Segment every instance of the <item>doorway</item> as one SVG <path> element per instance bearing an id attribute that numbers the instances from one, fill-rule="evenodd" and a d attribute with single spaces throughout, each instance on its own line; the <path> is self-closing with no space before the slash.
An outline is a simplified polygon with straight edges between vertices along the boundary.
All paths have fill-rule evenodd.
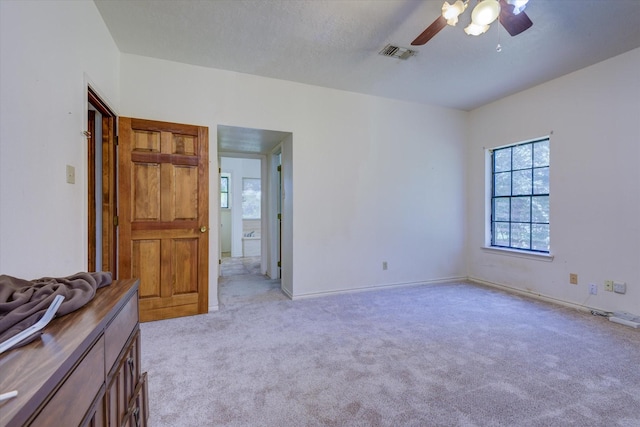
<path id="1" fill-rule="evenodd" d="M 280 190 L 285 177 L 290 181 L 293 175 L 285 173 L 281 175 L 279 166 L 283 157 L 290 158 L 292 138 L 292 133 L 220 125 L 217 130 L 220 180 L 220 227 L 219 240 L 220 264 L 218 286 L 219 303 L 223 306 L 227 305 L 230 296 L 246 302 L 252 298 L 265 299 L 275 289 L 280 297 L 291 296 L 290 276 L 282 275 L 291 264 L 292 244 L 291 234 L 281 233 L 280 221 L 292 222 L 292 214 L 286 220 L 280 208 L 284 206 L 285 192 Z M 287 155 L 283 156 L 283 144 L 288 146 Z M 258 193 L 260 205 L 252 204 L 256 199 Z"/>
<path id="2" fill-rule="evenodd" d="M 262 219 L 263 197 L 261 172 L 263 159 L 260 157 L 254 158 L 226 157 L 220 157 L 220 187 L 221 191 L 220 210 L 220 219 L 221 225 L 220 236 L 222 257 L 238 258 L 245 257 L 261 258 L 262 248 Z"/>
<path id="3" fill-rule="evenodd" d="M 269 259 L 268 253 L 263 254 L 262 246 L 263 234 L 267 229 L 263 224 L 267 210 L 265 201 L 269 191 L 263 191 L 262 173 L 265 156 L 259 155 L 244 155 L 240 157 L 220 156 L 220 235 L 221 257 L 219 287 L 219 305 L 227 308 L 241 303 L 245 304 L 254 301 L 284 297 L 280 291 L 280 282 L 277 277 L 272 278 L 267 275 L 267 269 L 263 267 L 263 259 Z"/>

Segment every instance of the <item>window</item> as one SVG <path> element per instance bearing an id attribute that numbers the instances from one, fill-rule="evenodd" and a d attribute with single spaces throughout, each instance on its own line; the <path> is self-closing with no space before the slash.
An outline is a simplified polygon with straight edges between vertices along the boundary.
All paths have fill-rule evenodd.
<path id="1" fill-rule="evenodd" d="M 220 179 L 220 207 L 223 208 L 229 208 L 229 177 L 227 176 L 221 176 Z"/>
<path id="2" fill-rule="evenodd" d="M 261 216 L 261 180 L 257 178 L 243 178 L 242 203 L 242 219 L 259 219 Z"/>
<path id="3" fill-rule="evenodd" d="M 491 246 L 538 252 L 549 253 L 550 244 L 549 223 L 549 138 L 496 149 L 491 152 L 492 176 L 491 211 Z"/>

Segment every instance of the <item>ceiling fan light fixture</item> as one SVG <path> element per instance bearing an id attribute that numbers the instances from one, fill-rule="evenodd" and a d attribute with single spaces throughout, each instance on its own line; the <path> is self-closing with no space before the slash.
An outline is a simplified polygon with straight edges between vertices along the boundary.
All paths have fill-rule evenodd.
<path id="1" fill-rule="evenodd" d="M 484 33 L 489 29 L 489 25 L 488 24 L 484 25 L 480 25 L 473 22 L 471 22 L 464 30 L 466 34 L 474 36 L 476 36 L 480 35 Z"/>
<path id="2" fill-rule="evenodd" d="M 457 24 L 459 15 L 464 12 L 468 5 L 468 1 L 457 0 L 452 5 L 445 1 L 442 7 L 442 16 L 447 20 L 447 24 L 451 26 L 455 26 Z"/>
<path id="3" fill-rule="evenodd" d="M 500 13 L 500 5 L 498 0 L 483 0 L 478 3 L 472 12 L 472 23 L 481 26 L 487 26 L 497 19 Z"/>
<path id="4" fill-rule="evenodd" d="M 520 13 L 526 8 L 526 4 L 527 4 L 529 0 L 506 0 L 507 4 L 513 5 L 514 7 L 513 14 L 516 15 Z"/>

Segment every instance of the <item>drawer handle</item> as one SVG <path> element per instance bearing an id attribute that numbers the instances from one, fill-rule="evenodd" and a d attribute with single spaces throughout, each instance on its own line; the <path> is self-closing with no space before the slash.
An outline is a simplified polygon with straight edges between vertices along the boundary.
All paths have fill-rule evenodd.
<path id="1" fill-rule="evenodd" d="M 127 358 L 127 363 L 129 367 L 130 372 L 132 377 L 135 378 L 135 367 L 134 360 L 132 357 L 128 357 L 130 358 Z"/>
<path id="2" fill-rule="evenodd" d="M 134 415 L 136 427 L 140 427 L 140 408 L 138 407 L 136 407 L 133 412 L 133 417 Z"/>

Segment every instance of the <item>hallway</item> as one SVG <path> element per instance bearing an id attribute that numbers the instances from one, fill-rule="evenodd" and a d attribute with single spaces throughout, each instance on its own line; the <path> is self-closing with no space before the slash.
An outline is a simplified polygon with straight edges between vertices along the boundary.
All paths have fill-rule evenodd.
<path id="1" fill-rule="evenodd" d="M 218 295 L 220 310 L 239 307 L 245 305 L 269 302 L 288 300 L 285 294 L 284 295 L 280 288 L 281 283 L 280 279 L 271 279 L 260 273 L 260 257 L 223 257 L 221 267 L 221 277 L 219 278 Z"/>

